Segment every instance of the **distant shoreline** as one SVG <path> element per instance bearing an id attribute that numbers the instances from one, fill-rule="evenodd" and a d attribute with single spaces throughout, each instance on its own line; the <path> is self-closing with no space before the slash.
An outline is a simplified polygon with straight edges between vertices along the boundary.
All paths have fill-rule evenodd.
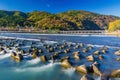
<path id="1" fill-rule="evenodd" d="M 2 33 L 28 33 L 35 34 L 48 35 L 73 35 L 71 36 L 76 35 L 74 36 L 81 35 L 102 35 L 115 36 L 120 37 L 120 31 L 118 32 L 106 32 L 102 34 L 103 33 L 99 34 L 93 34 L 95 33 L 89 34 L 74 34 L 76 33 L 72 34 L 67 34 L 53 33 L 42 33 L 38 31 L 28 32 L 30 31 L 0 31 Z"/>
<path id="2" fill-rule="evenodd" d="M 117 31 L 113 32 L 106 32 L 105 35 L 111 35 L 120 37 L 120 31 Z"/>

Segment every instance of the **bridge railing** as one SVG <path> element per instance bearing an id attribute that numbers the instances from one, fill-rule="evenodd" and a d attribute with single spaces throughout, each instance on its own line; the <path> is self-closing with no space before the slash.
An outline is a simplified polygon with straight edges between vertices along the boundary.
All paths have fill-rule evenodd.
<path id="1" fill-rule="evenodd" d="M 55 33 L 62 34 L 103 34 L 107 32 L 108 31 L 102 30 L 72 30 L 68 31 L 58 31 Z M 14 29 L 8 28 L 0 28 L 0 31 L 4 31 L 15 32 L 31 32 L 35 33 L 33 32 L 37 33 L 35 32 L 40 33 L 47 33 L 48 31 L 47 30 L 43 30 L 31 29 L 21 28 L 23 29 L 13 28 Z"/>
<path id="2" fill-rule="evenodd" d="M 59 34 L 104 34 L 105 32 L 105 30 L 79 30 L 75 31 L 59 31 Z"/>

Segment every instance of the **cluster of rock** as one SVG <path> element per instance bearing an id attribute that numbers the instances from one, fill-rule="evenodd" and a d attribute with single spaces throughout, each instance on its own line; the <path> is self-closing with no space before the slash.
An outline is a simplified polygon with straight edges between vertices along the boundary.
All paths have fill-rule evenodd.
<path id="1" fill-rule="evenodd" d="M 74 44 L 70 43 L 72 44 L 65 42 L 61 43 L 47 44 L 43 42 L 39 41 L 29 41 L 25 40 L 9 39 L 4 39 L 0 41 L 1 44 L 0 49 L 0 54 L 2 55 L 7 54 L 7 51 L 5 50 L 12 50 L 15 46 L 15 51 L 10 52 L 11 56 L 12 59 L 18 62 L 22 62 L 20 61 L 24 60 L 24 56 L 30 56 L 33 58 L 31 59 L 39 58 L 41 62 L 46 62 L 50 60 L 52 60 L 54 62 L 61 62 L 61 66 L 65 68 L 71 68 L 71 67 L 75 68 L 76 72 L 78 72 L 84 74 L 86 74 L 80 79 L 83 80 L 93 80 L 91 79 L 87 79 L 87 76 L 84 76 L 90 73 L 93 73 L 99 76 L 101 76 L 101 80 L 108 80 L 108 77 L 120 77 L 120 70 L 114 70 L 106 76 L 105 74 L 104 76 L 104 71 L 102 71 L 100 67 L 102 64 L 98 62 L 104 60 L 104 55 L 109 53 L 108 50 L 109 49 L 105 46 L 102 47 L 96 50 L 94 50 L 95 47 L 81 43 L 76 43 Z M 119 50 L 115 52 L 115 55 L 120 56 L 120 50 Z M 120 58 L 116 58 L 117 61 L 120 61 Z M 22 48 L 26 46 L 30 46 L 27 48 Z M 105 79 L 102 79 L 103 78 Z"/>

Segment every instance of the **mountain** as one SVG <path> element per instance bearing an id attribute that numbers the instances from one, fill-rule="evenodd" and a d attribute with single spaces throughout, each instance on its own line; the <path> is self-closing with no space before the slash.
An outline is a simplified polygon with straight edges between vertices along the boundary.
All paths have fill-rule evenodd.
<path id="1" fill-rule="evenodd" d="M 107 15 L 103 15 L 99 14 L 86 11 L 78 10 L 80 11 L 73 10 L 69 11 L 56 14 L 52 14 L 47 12 L 43 12 L 37 11 L 26 13 L 18 11 L 8 11 L 0 10 L 0 27 L 7 27 L 12 28 L 10 27 L 14 28 L 18 26 L 23 26 L 21 27 L 29 26 L 27 27 L 34 26 L 34 28 L 38 29 L 47 30 L 45 29 L 54 30 L 95 30 L 108 29 L 108 27 L 109 23 L 118 19 L 120 19 L 119 17 Z"/>
<path id="2" fill-rule="evenodd" d="M 111 22 L 117 19 L 120 19 L 119 17 L 113 16 L 103 15 L 99 14 L 86 11 L 81 11 L 83 10 L 78 11 L 72 10 L 73 11 L 69 11 L 57 14 L 59 16 L 63 19 L 70 21 L 76 24 L 76 26 L 80 29 L 89 29 L 87 30 L 92 29 L 100 29 L 98 28 L 103 29 L 107 29 L 109 24 L 109 22 Z"/>
<path id="3" fill-rule="evenodd" d="M 0 13 L 0 28 L 1 26 L 10 27 L 14 27 L 18 25 L 18 24 L 22 26 L 24 26 L 24 22 L 26 21 L 27 15 L 27 14 L 22 12 L 16 11 L 7 11 L 1 10 Z"/>

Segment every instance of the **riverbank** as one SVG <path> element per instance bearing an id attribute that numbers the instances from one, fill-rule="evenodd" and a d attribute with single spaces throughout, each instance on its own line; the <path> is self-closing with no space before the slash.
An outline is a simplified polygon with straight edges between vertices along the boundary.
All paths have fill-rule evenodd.
<path id="1" fill-rule="evenodd" d="M 114 32 L 106 32 L 105 35 L 109 35 L 116 36 L 120 37 L 120 31 L 116 31 Z"/>

